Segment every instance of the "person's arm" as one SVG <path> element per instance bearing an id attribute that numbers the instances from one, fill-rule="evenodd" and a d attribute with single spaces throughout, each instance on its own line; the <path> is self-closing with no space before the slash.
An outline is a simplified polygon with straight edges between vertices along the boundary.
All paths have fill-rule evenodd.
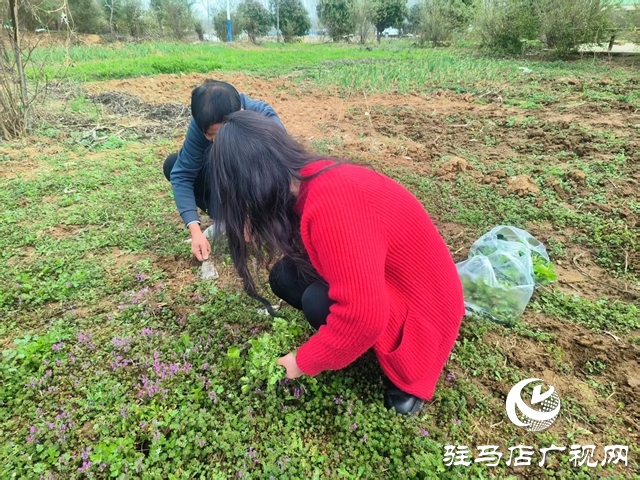
<path id="1" fill-rule="evenodd" d="M 186 137 L 175 164 L 171 172 L 170 177 L 176 205 L 181 216 L 190 233 L 192 241 L 191 250 L 195 257 L 200 261 L 208 259 L 210 251 L 210 246 L 209 242 L 201 231 L 194 191 L 194 183 L 206 161 L 205 155 L 210 143 L 192 119 L 187 132 Z"/>
<path id="2" fill-rule="evenodd" d="M 275 111 L 268 103 L 258 100 L 251 99 L 245 95 L 245 109 L 247 110 L 254 111 L 263 115 L 279 124 L 282 128 L 286 130 L 282 122 L 279 117 Z"/>
<path id="3" fill-rule="evenodd" d="M 316 200 L 322 195 L 322 205 L 314 205 L 308 213 L 308 223 L 302 227 L 307 231 L 310 245 L 308 249 L 314 252 L 329 287 L 329 297 L 334 301 L 325 325 L 296 351 L 296 363 L 301 371 L 312 376 L 324 371 L 341 369 L 353 362 L 375 344 L 385 330 L 390 314 L 389 299 L 385 274 L 387 243 L 383 227 L 376 211 L 369 205 L 368 200 L 357 187 L 342 184 L 315 192 Z"/>
<path id="4" fill-rule="evenodd" d="M 194 182 L 206 162 L 205 153 L 210 143 L 196 125 L 195 120 L 192 119 L 187 131 L 186 137 L 170 176 L 172 187 L 177 208 L 186 226 L 199 221 L 194 191 Z"/>

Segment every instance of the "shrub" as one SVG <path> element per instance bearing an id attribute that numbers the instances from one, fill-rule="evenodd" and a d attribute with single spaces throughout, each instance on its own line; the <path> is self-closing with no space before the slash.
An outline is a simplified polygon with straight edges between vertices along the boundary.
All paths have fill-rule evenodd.
<path id="1" fill-rule="evenodd" d="M 131 36 L 136 39 L 143 37 L 151 30 L 151 22 L 148 21 L 145 10 L 140 0 L 126 0 L 120 5 L 118 30 Z"/>
<path id="2" fill-rule="evenodd" d="M 613 18 L 617 31 L 616 37 L 620 39 L 636 43 L 640 43 L 640 4 L 636 9 L 619 9 L 615 11 Z"/>
<path id="3" fill-rule="evenodd" d="M 203 22 L 196 21 L 194 25 L 194 30 L 197 36 L 199 41 L 203 41 L 204 39 L 204 29 L 202 23 Z"/>
<path id="4" fill-rule="evenodd" d="M 70 22 L 73 30 L 79 33 L 96 33 L 102 30 L 106 23 L 102 9 L 98 3 L 94 0 L 69 0 L 68 5 Z"/>
<path id="5" fill-rule="evenodd" d="M 192 9 L 192 4 L 184 0 L 167 0 L 163 5 L 166 16 L 165 21 L 171 32 L 171 35 L 177 40 L 182 40 L 189 34 L 193 32 L 194 19 Z"/>
<path id="6" fill-rule="evenodd" d="M 592 43 L 608 42 L 614 30 L 613 15 L 615 8 L 613 0 L 540 0 L 535 3 L 535 7 L 541 30 L 540 32 L 546 43 L 547 47 L 554 49 L 560 53 L 565 53 L 576 51 L 581 44 Z"/>
<path id="7" fill-rule="evenodd" d="M 412 27 L 421 36 L 421 43 L 431 42 L 435 46 L 440 44 L 446 41 L 450 41 L 456 32 L 466 29 L 473 16 L 473 4 L 468 0 L 424 0 L 421 4 L 417 4 L 410 14 Z"/>
<path id="8" fill-rule="evenodd" d="M 540 29 L 539 18 L 536 13 L 535 0 L 483 0 L 474 19 L 474 30 L 479 38 L 482 47 L 502 53 L 521 53 L 527 40 L 538 40 Z"/>
<path id="9" fill-rule="evenodd" d="M 341 41 L 354 33 L 356 27 L 352 10 L 353 0 L 320 0 L 317 5 L 317 10 L 318 18 L 327 29 L 329 35 L 334 42 Z"/>

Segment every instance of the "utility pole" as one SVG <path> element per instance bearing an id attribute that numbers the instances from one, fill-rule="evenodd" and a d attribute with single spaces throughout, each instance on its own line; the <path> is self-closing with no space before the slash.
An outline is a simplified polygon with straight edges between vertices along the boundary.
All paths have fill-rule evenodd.
<path id="1" fill-rule="evenodd" d="M 209 1 L 210 0 L 206 0 L 205 6 L 207 14 L 207 32 L 209 36 L 207 40 L 211 41 L 211 17 L 210 12 L 211 14 L 211 7 Z"/>
<path id="2" fill-rule="evenodd" d="M 232 42 L 232 26 L 230 12 L 230 0 L 227 0 L 227 38 L 228 42 Z"/>
<path id="3" fill-rule="evenodd" d="M 280 31 L 279 12 L 279 0 L 276 0 L 276 19 L 277 23 L 276 27 L 277 39 L 277 43 L 280 43 Z"/>

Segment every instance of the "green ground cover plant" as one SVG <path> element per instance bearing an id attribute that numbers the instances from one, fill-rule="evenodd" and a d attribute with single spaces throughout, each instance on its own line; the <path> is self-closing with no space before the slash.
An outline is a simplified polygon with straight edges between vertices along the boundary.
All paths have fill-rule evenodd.
<path id="1" fill-rule="evenodd" d="M 638 197 L 632 181 L 638 162 L 636 69 L 587 59 L 551 63 L 477 57 L 468 52 L 413 49 L 399 42 L 368 50 L 354 46 L 274 45 L 238 49 L 232 46 L 149 44 L 44 51 L 62 65 L 70 55 L 69 78 L 76 87 L 51 98 L 50 115 L 40 119 L 31 138 L 0 144 L 0 478 L 70 479 L 99 478 L 209 479 L 214 478 L 591 478 L 595 475 L 627 478 L 639 469 L 637 429 L 632 424 L 637 407 L 631 386 L 638 339 Z M 353 105 L 339 124 L 315 125 L 313 119 L 297 120 L 322 132 L 309 141 L 329 153 L 364 160 L 408 187 L 429 211 L 457 262 L 467 257 L 471 244 L 490 227 L 507 223 L 537 234 L 547 247 L 553 265 L 534 259 L 535 274 L 540 285 L 523 315 L 509 328 L 477 317 L 466 317 L 433 399 L 416 418 L 399 417 L 383 408 L 383 374 L 371 351 L 342 371 L 287 382 L 273 360 L 314 334 L 301 315 L 284 305 L 281 320 L 259 314 L 260 306 L 242 294 L 224 247 L 216 252 L 219 281 L 201 281 L 160 165 L 168 153 L 178 149 L 182 132 L 170 129 L 153 138 L 130 126 L 109 127 L 113 119 L 82 90 L 78 82 L 156 74 L 155 61 L 168 73 L 209 72 L 241 72 L 274 81 L 287 74 L 286 103 L 323 102 L 350 101 Z M 545 468 L 508 466 L 444 466 L 444 445 L 501 445 L 502 451 L 519 444 L 540 447 L 596 444 L 600 461 L 604 445 L 629 445 L 629 465 L 573 466 L 568 450 L 555 456 Z M 506 393 L 515 382 L 540 375 L 552 379 L 562 399 L 561 418 L 546 432 L 528 433 L 508 422 L 504 409 Z M 413 103 L 426 99 L 441 107 L 448 101 L 469 107 L 463 111 L 411 110 Z M 509 180 L 526 175 L 539 193 L 513 194 Z M 399 148 L 435 141 L 438 151 L 423 157 Z M 467 161 L 465 170 L 440 173 L 456 155 Z M 616 125 L 587 122 L 593 112 Z M 584 121 L 566 120 L 577 104 Z M 579 76 L 583 89 L 560 79 Z"/>

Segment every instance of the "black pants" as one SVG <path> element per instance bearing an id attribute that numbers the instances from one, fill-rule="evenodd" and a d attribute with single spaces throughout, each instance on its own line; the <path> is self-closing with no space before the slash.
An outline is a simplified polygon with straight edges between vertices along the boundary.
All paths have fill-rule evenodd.
<path id="1" fill-rule="evenodd" d="M 317 330 L 326 323 L 330 307 L 335 302 L 328 297 L 329 287 L 324 283 L 319 281 L 311 282 L 305 280 L 299 276 L 295 265 L 291 259 L 285 257 L 274 265 L 269 274 L 269 283 L 274 294 L 295 308 L 302 311 L 313 328 Z"/>
<path id="2" fill-rule="evenodd" d="M 200 171 L 194 182 L 194 194 L 197 207 L 201 209 L 203 212 L 208 213 L 211 218 L 215 220 L 217 209 L 212 205 L 213 196 L 209 184 L 207 176 L 207 170 L 205 165 Z M 178 154 L 175 153 L 168 156 L 165 161 L 163 167 L 163 171 L 166 178 L 170 181 L 171 172 L 177 160 Z"/>

